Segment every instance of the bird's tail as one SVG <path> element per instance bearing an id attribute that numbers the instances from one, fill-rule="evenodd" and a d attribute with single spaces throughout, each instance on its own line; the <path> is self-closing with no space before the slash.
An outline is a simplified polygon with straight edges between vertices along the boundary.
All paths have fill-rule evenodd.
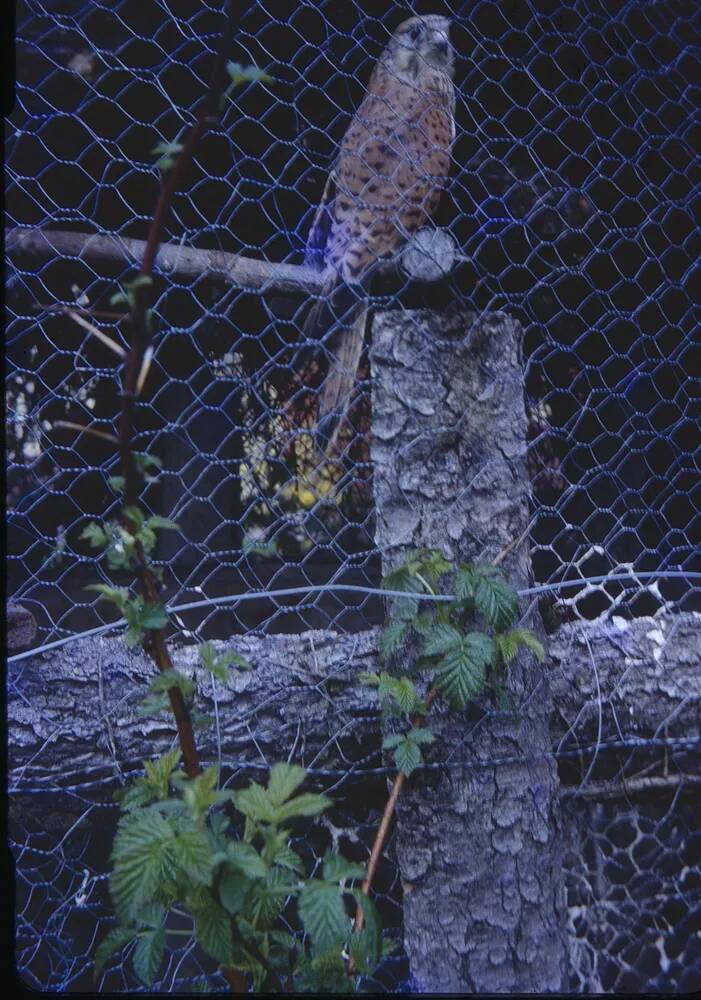
<path id="1" fill-rule="evenodd" d="M 307 386 L 312 379 L 317 380 L 319 372 L 326 374 L 317 390 L 315 439 L 319 449 L 330 459 L 334 458 L 338 444 L 338 436 L 352 401 L 364 342 L 367 307 L 366 297 L 360 287 L 339 282 L 335 272 L 330 275 L 306 318 L 303 329 L 304 344 L 293 361 L 297 383 Z"/>
<path id="2" fill-rule="evenodd" d="M 330 459 L 337 451 L 339 434 L 343 427 L 355 395 L 358 373 L 365 337 L 367 310 L 366 303 L 360 302 L 353 307 L 352 316 L 346 318 L 342 327 L 334 331 L 328 343 L 328 350 L 331 357 L 329 369 L 320 391 L 316 433 L 317 442 Z"/>

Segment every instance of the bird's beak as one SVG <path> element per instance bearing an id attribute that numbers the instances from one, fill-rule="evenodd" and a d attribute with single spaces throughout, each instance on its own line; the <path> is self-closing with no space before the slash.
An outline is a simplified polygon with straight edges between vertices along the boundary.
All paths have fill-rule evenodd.
<path id="1" fill-rule="evenodd" d="M 432 31 L 430 41 L 430 54 L 439 62 L 446 62 L 450 51 L 450 43 L 448 35 L 447 25 L 445 30 L 436 30 Z"/>

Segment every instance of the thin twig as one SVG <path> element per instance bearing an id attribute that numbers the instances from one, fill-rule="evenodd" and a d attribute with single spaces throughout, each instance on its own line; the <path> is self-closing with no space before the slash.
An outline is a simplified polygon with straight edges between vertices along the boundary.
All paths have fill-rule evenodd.
<path id="1" fill-rule="evenodd" d="M 135 288 L 130 324 L 132 329 L 131 346 L 126 359 L 119 426 L 119 445 L 124 482 L 124 499 L 127 506 L 136 504 L 139 493 L 139 475 L 133 459 L 134 419 L 135 401 L 148 370 L 153 336 L 147 313 L 147 283 Z M 220 45 L 208 90 L 195 123 L 188 133 L 176 162 L 165 178 L 161 188 L 143 252 L 140 275 L 151 279 L 163 225 L 173 196 L 192 158 L 196 142 L 214 117 L 226 77 L 226 56 L 236 17 L 234 4 L 230 3 L 226 26 L 221 37 Z M 178 731 L 185 771 L 192 778 L 201 772 L 190 716 L 182 692 L 177 688 L 170 688 L 168 695 Z M 135 547 L 141 591 L 147 602 L 156 602 L 158 598 L 158 585 L 147 564 L 141 545 L 137 540 Z M 148 651 L 161 672 L 167 672 L 174 668 L 162 629 L 149 632 Z M 125 526 L 132 534 L 137 529 L 127 518 Z"/>
<path id="2" fill-rule="evenodd" d="M 68 313 L 75 312 L 80 314 L 98 319 L 104 319 L 120 321 L 124 320 L 128 315 L 123 311 L 118 311 L 94 309 L 77 305 L 67 305 L 63 303 L 45 303 L 37 302 L 32 305 L 33 310 L 39 312 L 51 312 Z"/>
<path id="3" fill-rule="evenodd" d="M 567 798 L 581 798 L 597 800 L 615 798 L 624 798 L 628 795 L 635 795 L 651 791 L 660 791 L 687 786 L 691 788 L 701 787 L 701 775 L 675 774 L 652 776 L 612 782 L 596 783 L 589 784 L 585 787 L 578 786 L 568 787 L 563 787 L 560 792 L 561 796 Z"/>
<path id="4" fill-rule="evenodd" d="M 109 336 L 83 317 L 80 313 L 73 309 L 69 308 L 65 310 L 67 315 L 83 328 L 89 332 L 107 346 L 123 360 L 126 358 L 127 352 Z"/>
<path id="5" fill-rule="evenodd" d="M 118 438 L 108 432 L 100 431 L 94 428 L 70 421 L 58 420 L 53 423 L 53 428 L 62 428 L 75 430 L 93 435 L 94 436 L 108 441 L 114 444 L 118 444 Z"/>

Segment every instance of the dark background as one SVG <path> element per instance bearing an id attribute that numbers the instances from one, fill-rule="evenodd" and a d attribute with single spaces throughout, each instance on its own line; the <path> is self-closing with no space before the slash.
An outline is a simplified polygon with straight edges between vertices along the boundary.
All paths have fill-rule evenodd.
<path id="1" fill-rule="evenodd" d="M 533 484 L 532 560 L 537 581 L 550 582 L 616 572 L 701 569 L 701 339 L 698 332 L 700 131 L 697 116 L 700 21 L 697 3 L 537 2 L 414 4 L 412 11 L 451 14 L 456 51 L 457 134 L 450 182 L 436 221 L 451 230 L 465 258 L 446 287 L 399 289 L 395 306 L 442 305 L 505 310 L 523 322 Z M 379 584 L 369 493 L 354 494 L 342 509 L 295 510 L 278 495 L 291 471 L 274 460 L 268 483 L 246 488 L 242 467 L 254 443 L 270 436 L 307 303 L 245 293 L 204 277 L 192 282 L 158 278 L 158 349 L 139 417 L 139 445 L 163 457 L 166 471 L 144 497 L 154 511 L 179 518 L 183 534 L 166 538 L 161 549 L 168 599 L 184 601 L 325 581 Z M 152 147 L 182 138 L 204 94 L 224 18 L 219 5 L 149 0 L 99 3 L 61 1 L 17 6 L 17 102 L 7 124 L 7 224 L 145 238 L 160 182 Z M 230 58 L 266 69 L 275 82 L 246 86 L 224 105 L 221 122 L 198 143 L 195 162 L 165 224 L 165 240 L 279 261 L 301 262 L 306 234 L 336 148 L 389 32 L 410 12 L 406 3 L 244 3 Z M 91 308 L 106 311 L 117 282 L 130 274 L 125 264 L 96 269 L 80 259 L 22 260 L 10 260 L 7 289 L 9 588 L 36 614 L 42 641 L 99 624 L 110 612 L 82 589 L 96 578 L 94 554 L 77 536 L 89 519 L 117 509 L 104 475 L 118 471 L 110 443 L 52 426 L 62 418 L 110 431 L 118 411 L 118 382 L 108 352 L 67 319 L 44 308 L 86 294 Z M 382 605 L 374 596 L 326 595 L 198 609 L 181 621 L 204 638 L 253 629 L 280 631 L 329 626 L 356 629 L 383 618 Z M 665 602 L 701 609 L 699 582 L 663 578 L 655 588 L 613 582 L 579 595 L 574 608 L 548 598 L 543 605 L 550 625 L 573 614 L 651 614 Z M 277 553 L 253 556 L 243 543 L 253 527 Z M 119 338 L 117 321 L 103 317 L 100 324 Z"/>

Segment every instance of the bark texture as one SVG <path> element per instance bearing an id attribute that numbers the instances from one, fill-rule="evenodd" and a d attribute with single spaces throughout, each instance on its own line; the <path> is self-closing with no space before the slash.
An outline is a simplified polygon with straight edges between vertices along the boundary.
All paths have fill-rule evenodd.
<path id="1" fill-rule="evenodd" d="M 525 654 L 510 666 L 508 687 L 519 708 L 518 716 L 493 710 L 484 699 L 464 714 L 440 709 L 430 725 L 454 758 L 486 765 L 426 771 L 410 783 L 398 802 L 396 853 L 404 885 L 404 934 L 415 990 L 424 992 L 555 992 L 563 987 L 566 968 L 565 908 L 557 767 L 548 757 L 550 700 L 546 671 Z M 519 325 L 504 314 L 395 313 L 380 314 L 374 323 L 372 353 L 373 392 L 372 451 L 378 543 L 385 571 L 401 562 L 410 549 L 432 546 L 453 560 L 490 561 L 508 549 L 501 565 L 515 588 L 530 583 L 527 540 L 529 487 L 525 464 L 526 429 Z M 486 762 L 514 756 L 531 762 L 493 766 Z M 524 624 L 539 628 L 532 611 Z"/>
<path id="2" fill-rule="evenodd" d="M 557 746 L 570 747 L 597 741 L 656 736 L 693 738 L 701 735 L 701 613 L 688 612 L 659 614 L 653 618 L 625 619 L 617 617 L 565 624 L 548 639 L 548 650 L 554 713 L 551 722 L 551 732 Z"/>
<path id="3" fill-rule="evenodd" d="M 194 646 L 173 650 L 175 667 L 197 681 L 196 709 L 212 716 L 217 705 L 224 760 L 261 761 L 260 748 L 271 762 L 293 753 L 295 762 L 320 768 L 345 767 L 354 746 L 364 758 L 380 748 L 379 717 L 374 690 L 357 682 L 357 673 L 382 669 L 377 654 L 378 628 L 352 636 L 323 631 L 215 642 L 217 650 L 234 649 L 249 660 L 252 671 L 232 670 L 226 684 L 214 682 L 199 664 Z M 90 638 L 8 665 L 8 712 L 10 787 L 49 787 L 79 785 L 109 773 L 117 774 L 167 750 L 176 730 L 167 715 L 140 719 L 136 706 L 155 674 L 152 662 L 140 651 L 129 652 L 121 638 Z M 669 736 L 701 736 L 701 673 L 698 669 L 701 614 L 689 612 L 641 619 L 569 623 L 548 638 L 548 666 L 553 703 L 549 747 L 572 747 L 598 739 L 601 705 L 601 739 L 646 738 L 663 731 Z M 216 729 L 214 721 L 198 734 L 207 764 L 215 757 Z M 451 756 L 465 760 L 470 752 L 468 739 Z"/>
<path id="4" fill-rule="evenodd" d="M 37 628 L 36 622 L 31 612 L 21 605 L 8 602 L 6 606 L 7 636 L 7 647 L 9 652 L 13 653 L 30 647 L 36 638 Z"/>
<path id="5" fill-rule="evenodd" d="M 214 643 L 218 649 L 233 649 L 250 663 L 251 670 L 231 668 L 226 684 L 213 679 L 199 663 L 197 648 L 192 645 L 173 652 L 174 667 L 197 682 L 196 711 L 208 717 L 196 736 L 204 764 L 215 762 L 220 744 L 224 764 L 273 763 L 292 754 L 295 762 L 314 768 L 348 767 L 354 755 L 367 756 L 369 743 L 378 747 L 376 700 L 373 690 L 355 680 L 358 671 L 376 669 L 377 630 L 343 637 L 326 631 L 258 638 L 237 637 L 234 641 Z M 8 685 L 9 779 L 10 789 L 73 787 L 98 782 L 111 775 L 116 776 L 169 749 L 177 732 L 169 712 L 141 717 L 138 707 L 156 673 L 153 663 L 142 651 L 129 651 L 121 638 L 87 638 L 11 665 Z"/>

